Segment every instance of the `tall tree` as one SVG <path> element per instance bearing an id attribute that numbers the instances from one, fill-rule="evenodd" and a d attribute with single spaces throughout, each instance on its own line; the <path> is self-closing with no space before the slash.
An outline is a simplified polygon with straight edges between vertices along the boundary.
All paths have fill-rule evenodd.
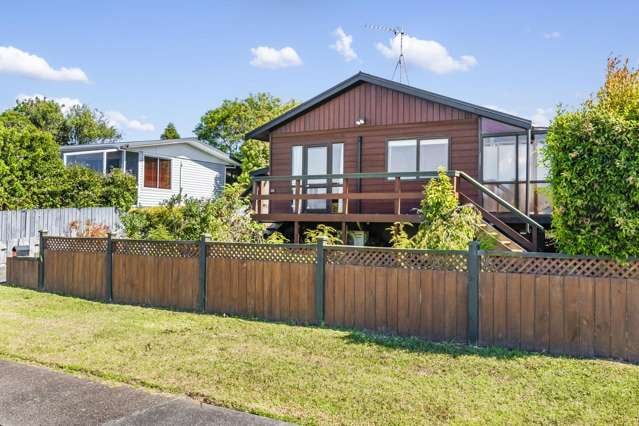
<path id="1" fill-rule="evenodd" d="M 586 101 L 576 111 L 560 111 L 549 128 L 544 156 L 549 168 L 549 178 L 553 204 L 553 234 L 557 248 L 567 254 L 606 255 L 622 259 L 632 256 L 639 256 L 639 69 L 630 68 L 627 61 L 610 58 L 608 64 L 606 81 L 595 97 Z"/>
<path id="2" fill-rule="evenodd" d="M 164 140 L 173 139 L 178 139 L 181 137 L 180 136 L 176 129 L 174 124 L 171 122 L 169 122 L 160 137 L 160 139 Z"/>
<path id="3" fill-rule="evenodd" d="M 92 109 L 86 105 L 77 105 L 72 107 L 66 115 L 66 126 L 68 133 L 68 138 L 66 143 L 73 144 L 82 144 L 100 142 L 109 142 L 119 140 L 121 136 L 117 129 L 108 121 L 102 112 L 96 109 Z"/>
<path id="4" fill-rule="evenodd" d="M 13 111 L 27 118 L 36 128 L 50 133 L 59 145 L 63 145 L 75 143 L 82 144 L 96 142 L 106 142 L 118 140 L 121 136 L 117 129 L 106 119 L 103 113 L 96 109 L 92 109 L 86 105 L 73 105 L 65 114 L 58 102 L 48 99 L 34 98 L 36 99 L 26 99 L 19 101 Z"/>
<path id="5" fill-rule="evenodd" d="M 292 100 L 284 103 L 278 98 L 266 93 L 252 94 L 245 99 L 224 100 L 222 105 L 205 113 L 200 120 L 194 131 L 198 138 L 231 155 L 238 156 L 240 147 L 245 141 L 246 133 L 278 116 L 297 105 L 297 102 Z"/>

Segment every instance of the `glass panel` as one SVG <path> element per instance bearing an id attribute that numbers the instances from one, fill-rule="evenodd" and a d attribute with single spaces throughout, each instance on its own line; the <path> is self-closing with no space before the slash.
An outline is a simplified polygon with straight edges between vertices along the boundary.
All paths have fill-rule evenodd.
<path id="1" fill-rule="evenodd" d="M 486 184 L 485 186 L 489 188 L 493 192 L 500 197 L 512 205 L 515 205 L 515 183 L 506 183 L 504 184 Z M 503 207 L 499 204 L 492 198 L 483 193 L 483 204 L 484 208 L 490 212 L 509 212 L 509 210 Z"/>
<path id="2" fill-rule="evenodd" d="M 516 136 L 506 136 L 504 137 L 488 137 L 483 139 L 482 166 L 484 181 L 514 181 L 516 176 L 516 168 L 515 164 L 516 158 L 516 146 L 517 140 Z"/>
<path id="3" fill-rule="evenodd" d="M 66 156 L 66 164 L 70 166 L 71 165 L 78 165 L 92 169 L 100 173 L 103 173 L 103 152 L 98 153 L 69 155 Z"/>
<path id="4" fill-rule="evenodd" d="M 113 169 L 118 168 L 122 169 L 122 158 L 123 152 L 121 151 L 114 151 L 112 152 L 107 152 L 106 155 L 107 156 L 106 169 L 107 173 L 111 172 Z"/>
<path id="5" fill-rule="evenodd" d="M 291 175 L 298 176 L 303 174 L 303 146 L 293 146 L 291 149 Z M 291 180 L 292 189 L 292 193 L 296 195 L 296 184 L 295 180 Z M 295 205 L 295 201 L 291 201 L 291 208 L 294 212 Z M 294 213 L 299 213 L 298 211 Z"/>
<path id="6" fill-rule="evenodd" d="M 157 188 L 158 180 L 158 159 L 154 157 L 150 157 L 144 156 L 144 186 L 151 188 Z"/>
<path id="7" fill-rule="evenodd" d="M 306 174 L 310 176 L 313 175 L 324 175 L 328 173 L 327 163 L 328 159 L 327 147 L 309 147 L 307 150 L 307 167 Z M 327 183 L 326 179 L 307 179 L 307 194 L 326 194 L 326 183 Z M 314 210 L 325 210 L 327 206 L 326 200 L 307 200 L 307 209 Z"/>
<path id="8" fill-rule="evenodd" d="M 481 128 L 482 134 L 505 133 L 517 133 L 525 131 L 525 129 L 506 124 L 504 123 L 486 118 L 481 118 Z"/>
<path id="9" fill-rule="evenodd" d="M 439 167 L 443 167 L 448 170 L 448 139 L 433 139 L 431 140 L 420 140 L 419 167 L 419 171 L 437 171 Z"/>
<path id="10" fill-rule="evenodd" d="M 412 172 L 416 171 L 416 150 L 417 144 L 416 140 L 397 140 L 388 142 L 388 161 L 387 172 Z"/>
<path id="11" fill-rule="evenodd" d="M 527 143 L 528 139 L 526 135 L 519 135 L 518 138 L 518 179 L 521 183 L 526 181 L 526 155 Z"/>
<path id="12" fill-rule="evenodd" d="M 548 174 L 548 170 L 543 161 L 543 150 L 546 144 L 546 134 L 536 134 L 535 136 L 534 143 L 531 150 L 531 173 L 532 171 L 531 181 L 543 181 L 547 179 Z"/>
<path id="13" fill-rule="evenodd" d="M 138 174 L 138 153 L 134 152 L 128 152 L 127 150 L 126 155 L 126 171 L 131 174 L 137 178 Z"/>
<path id="14" fill-rule="evenodd" d="M 343 143 L 336 143 L 332 145 L 332 153 L 331 174 L 343 174 L 344 170 L 343 165 L 344 147 Z M 332 182 L 331 193 L 343 193 L 343 179 L 333 179 Z M 333 202 L 332 203 L 332 212 L 342 213 L 342 208 L 343 200 L 338 200 Z"/>
<path id="15" fill-rule="evenodd" d="M 159 159 L 159 183 L 158 187 L 162 189 L 171 189 L 171 159 Z"/>
<path id="16" fill-rule="evenodd" d="M 543 214 L 548 215 L 552 213 L 552 206 L 549 189 L 549 183 L 531 183 L 530 187 L 529 210 L 531 214 Z"/>

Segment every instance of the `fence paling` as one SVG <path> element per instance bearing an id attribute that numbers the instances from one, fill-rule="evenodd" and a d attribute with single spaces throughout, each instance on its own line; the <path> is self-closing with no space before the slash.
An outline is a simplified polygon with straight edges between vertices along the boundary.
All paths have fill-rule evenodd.
<path id="1" fill-rule="evenodd" d="M 209 243 L 203 240 L 175 242 L 97 239 L 79 239 L 48 237 L 43 231 L 40 258 L 11 261 L 9 271 L 15 283 L 62 293 L 100 300 L 109 300 L 109 277 L 112 282 L 111 293 L 115 302 L 149 305 L 308 323 L 325 321 L 327 325 L 371 330 L 438 341 L 454 340 L 468 343 L 581 356 L 597 356 L 639 361 L 639 260 L 618 265 L 609 259 L 528 253 L 520 256 L 505 253 L 480 251 L 475 242 L 468 252 L 384 249 L 315 245 L 276 245 Z"/>

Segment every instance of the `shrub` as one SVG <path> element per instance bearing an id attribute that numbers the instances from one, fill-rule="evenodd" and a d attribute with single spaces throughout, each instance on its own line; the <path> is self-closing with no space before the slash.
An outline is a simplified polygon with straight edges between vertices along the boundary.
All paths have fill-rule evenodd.
<path id="1" fill-rule="evenodd" d="M 134 209 L 122 216 L 121 221 L 128 237 L 139 239 L 171 239 L 194 240 L 199 239 L 203 233 L 208 233 L 214 241 L 231 242 L 263 242 L 264 226 L 257 222 L 253 221 L 250 215 L 250 204 L 242 195 L 242 188 L 238 185 L 227 185 L 222 193 L 215 200 L 206 200 L 183 196 L 175 196 L 168 200 L 158 207 Z"/>
<path id="2" fill-rule="evenodd" d="M 621 259 L 639 255 L 639 70 L 633 70 L 617 59 L 609 59 L 606 80 L 596 96 L 586 101 L 576 111 L 570 112 L 561 109 L 549 128 L 544 156 L 549 168 L 549 178 L 553 203 L 553 235 L 557 249 L 567 254 L 608 255 Z"/>
<path id="3" fill-rule="evenodd" d="M 325 245 L 339 245 L 343 243 L 339 236 L 339 232 L 332 227 L 323 224 L 319 224 L 316 229 L 308 229 L 304 232 L 305 238 L 305 243 L 310 244 L 317 243 L 320 238 L 323 238 Z"/>
<path id="4" fill-rule="evenodd" d="M 389 229 L 393 246 L 399 248 L 413 248 L 451 250 L 468 250 L 469 243 L 478 237 L 482 220 L 481 214 L 471 205 L 460 206 L 451 181 L 443 169 L 439 169 L 438 177 L 430 180 L 424 187 L 424 198 L 421 202 L 419 211 L 423 218 L 415 235 L 409 238 L 405 228 L 406 224 L 396 223 Z"/>
<path id="5" fill-rule="evenodd" d="M 126 173 L 120 169 L 115 169 L 104 178 L 103 189 L 101 200 L 101 205 L 115 207 L 123 213 L 129 210 L 137 203 L 137 180 L 133 175 Z"/>

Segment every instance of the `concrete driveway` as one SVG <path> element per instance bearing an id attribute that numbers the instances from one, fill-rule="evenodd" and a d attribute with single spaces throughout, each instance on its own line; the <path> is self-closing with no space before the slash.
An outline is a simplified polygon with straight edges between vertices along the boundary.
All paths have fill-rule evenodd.
<path id="1" fill-rule="evenodd" d="M 0 361 L 0 426 L 25 425 L 77 425 L 98 424 L 121 425 L 233 425 L 241 424 L 250 425 L 276 425 L 284 423 L 249 414 L 200 403 L 184 397 L 175 397 L 150 393 L 124 386 L 113 387 L 41 368 L 12 362 Z"/>

